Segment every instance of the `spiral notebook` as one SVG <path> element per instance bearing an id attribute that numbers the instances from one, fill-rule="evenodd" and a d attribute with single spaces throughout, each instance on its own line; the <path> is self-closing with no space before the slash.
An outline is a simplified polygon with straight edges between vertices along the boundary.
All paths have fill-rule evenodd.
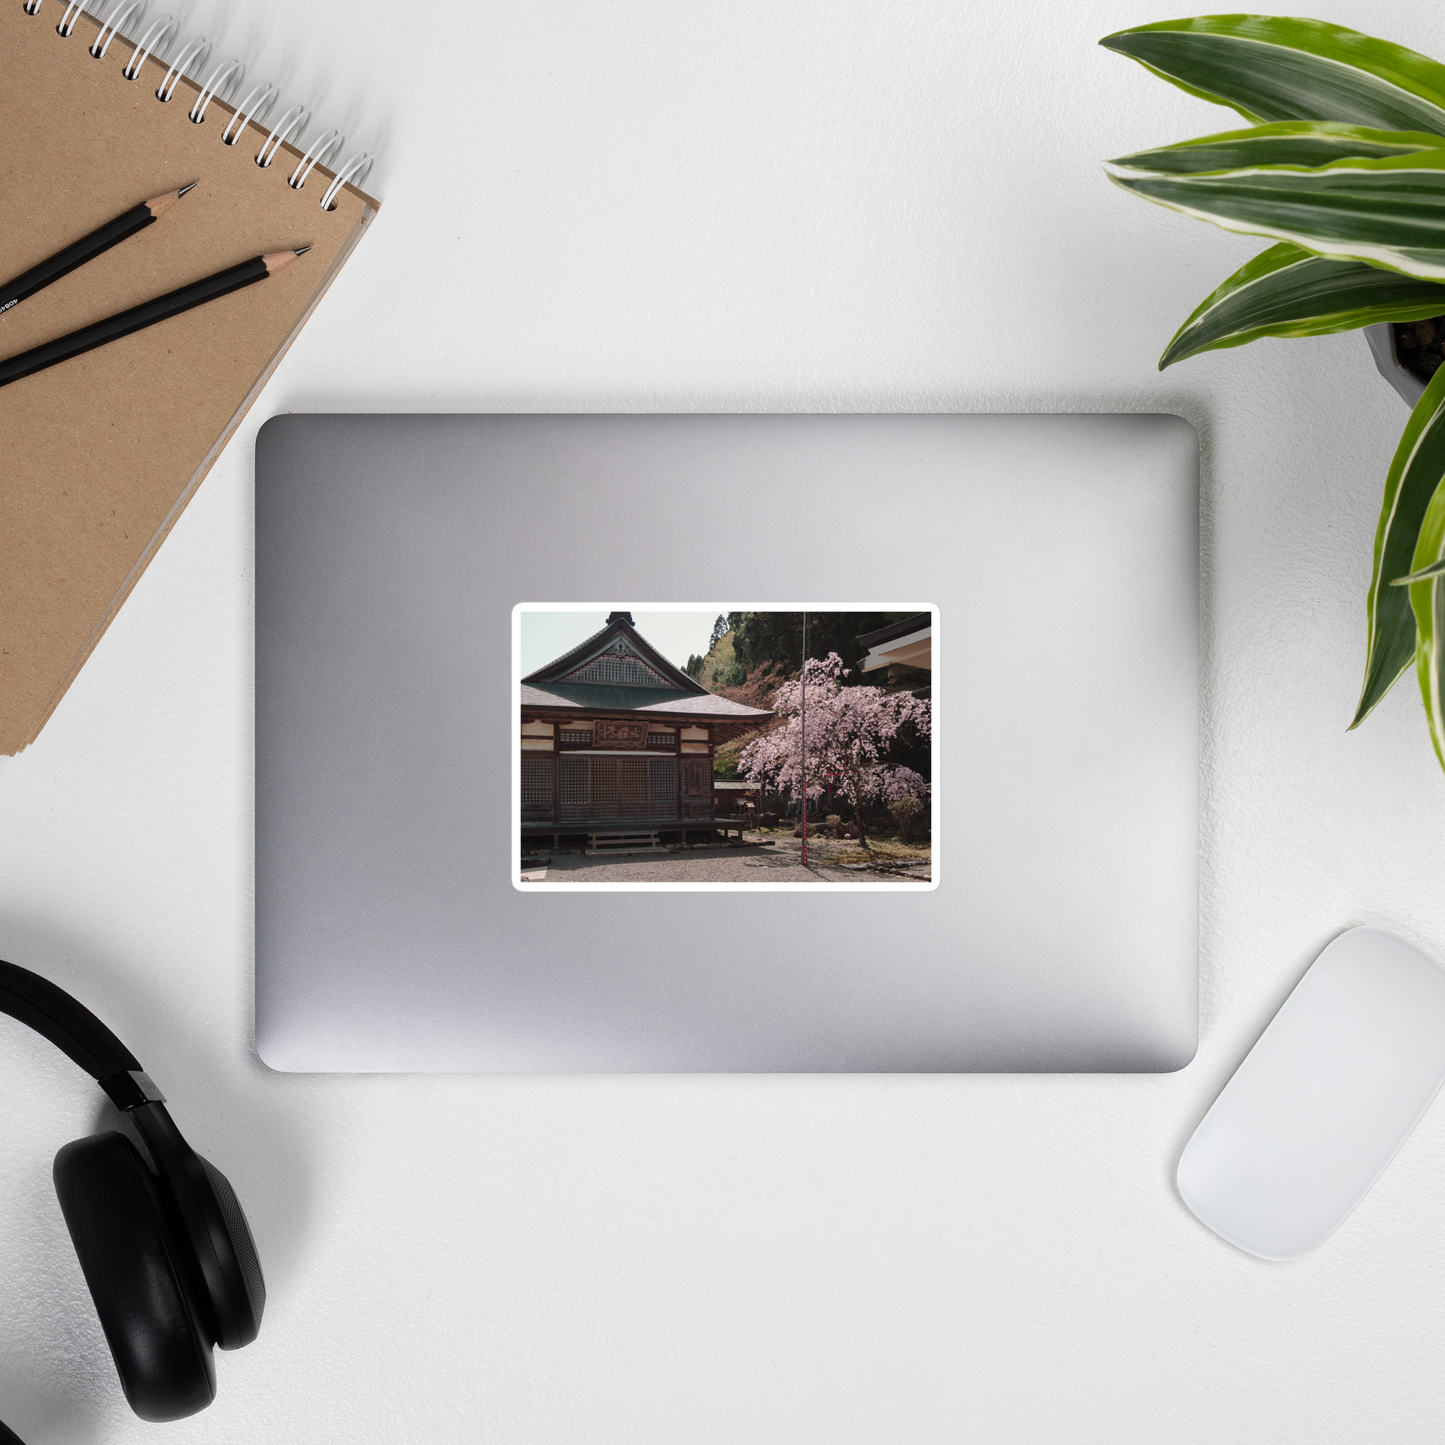
<path id="1" fill-rule="evenodd" d="M 160 220 L 0 316 L 0 357 L 13 355 L 257 255 L 309 244 L 309 253 L 266 280 L 0 389 L 0 754 L 12 755 L 34 740 L 245 413 L 378 211 L 378 203 L 356 187 L 369 162 L 256 77 L 246 76 L 237 61 L 210 57 L 204 39 L 180 37 L 166 15 L 146 24 L 138 0 L 118 0 L 102 20 L 58 0 L 0 0 L 0 53 L 4 58 L 4 145 L 0 149 L 0 271 L 16 275 L 148 198 L 196 181 L 196 188 Z"/>

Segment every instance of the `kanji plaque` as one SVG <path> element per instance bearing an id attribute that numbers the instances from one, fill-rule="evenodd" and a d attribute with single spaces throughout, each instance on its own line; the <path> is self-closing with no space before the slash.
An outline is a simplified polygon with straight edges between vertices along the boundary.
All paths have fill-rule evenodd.
<path id="1" fill-rule="evenodd" d="M 618 720 L 598 720 L 595 724 L 594 745 L 601 745 L 607 743 L 646 745 L 647 723 Z"/>

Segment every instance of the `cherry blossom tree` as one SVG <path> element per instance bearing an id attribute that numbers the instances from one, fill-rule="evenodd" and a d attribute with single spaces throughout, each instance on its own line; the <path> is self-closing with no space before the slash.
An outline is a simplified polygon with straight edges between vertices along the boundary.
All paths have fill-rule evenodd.
<path id="1" fill-rule="evenodd" d="M 869 686 L 842 686 L 841 679 L 850 675 L 836 651 L 823 660 L 808 659 L 804 679 L 786 682 L 777 688 L 772 704 L 779 723 L 747 745 L 739 758 L 739 770 L 747 780 L 798 797 L 817 798 L 826 792 L 830 778 L 837 777 L 853 807 L 864 846 L 863 805 L 876 801 L 892 802 L 906 795 L 926 800 L 928 784 L 912 769 L 888 765 L 885 759 L 891 744 L 905 726 L 911 723 L 923 737 L 931 734 L 931 706 L 927 701 Z M 806 685 L 806 759 L 801 711 Z"/>

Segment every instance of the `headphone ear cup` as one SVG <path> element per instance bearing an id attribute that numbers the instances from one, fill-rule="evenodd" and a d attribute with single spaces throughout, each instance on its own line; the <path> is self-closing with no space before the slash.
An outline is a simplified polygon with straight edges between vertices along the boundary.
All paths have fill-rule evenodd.
<path id="1" fill-rule="evenodd" d="M 111 1132 L 69 1143 L 56 1156 L 53 1174 L 60 1205 L 128 1400 L 136 1415 L 154 1423 L 179 1419 L 205 1408 L 214 1399 L 216 1386 L 210 1336 L 202 1328 L 194 1290 L 187 1281 L 186 1244 L 161 1197 L 156 1180 L 132 1142 L 120 1133 Z"/>
<path id="2" fill-rule="evenodd" d="M 266 1298 L 264 1278 L 256 1248 L 244 1211 L 229 1180 L 204 1157 L 197 1154 L 221 1218 L 226 1238 L 229 1243 L 240 1282 L 240 1291 L 228 1300 L 227 1320 L 218 1319 L 217 1342 L 222 1349 L 239 1348 L 254 1341 L 258 1333 Z"/>

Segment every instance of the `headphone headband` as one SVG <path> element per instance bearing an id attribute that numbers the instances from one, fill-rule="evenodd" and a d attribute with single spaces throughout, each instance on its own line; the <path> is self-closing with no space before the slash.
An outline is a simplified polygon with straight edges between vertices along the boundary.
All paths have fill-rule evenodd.
<path id="1" fill-rule="evenodd" d="M 122 1110 L 142 1103 L 159 1101 L 159 1096 L 130 1051 L 104 1023 L 69 994 L 41 976 L 0 959 L 0 1012 L 8 1014 L 49 1040 L 104 1088 Z M 150 1090 L 131 1076 L 139 1074 Z"/>

